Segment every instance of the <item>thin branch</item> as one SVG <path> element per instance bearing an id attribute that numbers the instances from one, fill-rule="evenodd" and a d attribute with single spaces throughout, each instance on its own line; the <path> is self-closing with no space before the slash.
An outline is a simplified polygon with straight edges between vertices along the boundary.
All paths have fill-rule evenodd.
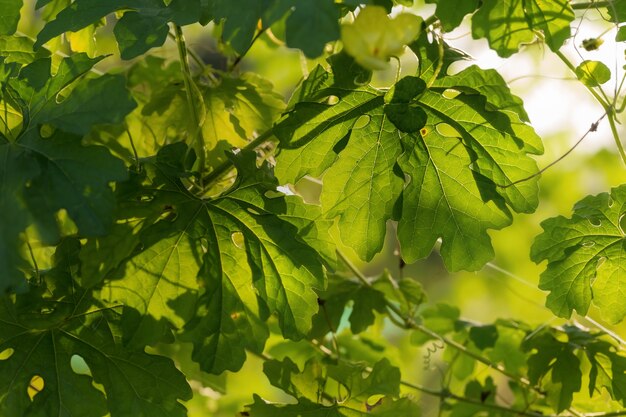
<path id="1" fill-rule="evenodd" d="M 203 178 L 203 183 L 205 187 L 207 187 L 218 181 L 223 175 L 230 171 L 233 166 L 231 159 L 225 161 Z M 273 133 L 273 128 L 271 128 L 266 131 L 250 142 L 242 149 L 247 150 L 253 150 L 267 141 L 272 137 Z"/>
<path id="2" fill-rule="evenodd" d="M 437 339 L 449 346 L 496 371 L 510 379 L 536 392 L 541 395 L 545 395 L 526 378 L 510 373 L 506 368 L 499 364 L 493 362 L 477 353 L 470 350 L 465 346 L 453 340 L 441 335 L 421 324 L 416 322 L 410 317 L 405 317 L 399 307 L 389 301 L 385 301 L 388 309 L 404 321 L 402 328 L 415 330 L 419 331 L 432 338 Z M 341 252 L 337 251 L 338 256 L 363 284 L 368 287 L 372 286 L 363 273 Z M 584 417 L 581 413 L 571 408 L 566 410 L 575 416 Z"/>
<path id="3" fill-rule="evenodd" d="M 497 184 L 496 185 L 501 188 L 508 188 L 512 186 L 520 183 L 525 182 L 535 177 L 539 176 L 562 160 L 575 150 L 578 145 L 592 132 L 596 132 L 599 124 L 603 118 L 607 116 L 606 110 L 590 127 L 576 143 L 568 149 L 565 153 L 537 172 L 531 175 L 515 181 L 505 185 Z"/>
<path id="4" fill-rule="evenodd" d="M 179 54 L 180 65 L 186 92 L 187 105 L 188 105 L 192 120 L 194 133 L 192 141 L 192 146 L 196 151 L 199 164 L 199 170 L 201 174 L 205 167 L 205 147 L 203 135 L 200 126 L 200 117 L 197 106 L 195 104 L 193 96 L 197 88 L 193 80 L 189 65 L 186 45 L 181 26 L 174 25 L 176 42 Z"/>
<path id="5" fill-rule="evenodd" d="M 259 30 L 251 41 L 249 45 L 243 53 L 236 57 L 235 61 L 233 63 L 229 69 L 231 73 L 238 65 L 244 57 L 247 54 L 254 44 L 260 37 L 268 28 L 266 27 L 267 28 L 262 28 Z"/>
<path id="6" fill-rule="evenodd" d="M 606 8 L 610 7 L 612 2 L 610 1 L 589 1 L 591 2 L 572 3 L 571 5 L 572 9 L 577 10 L 586 10 L 592 8 Z"/>

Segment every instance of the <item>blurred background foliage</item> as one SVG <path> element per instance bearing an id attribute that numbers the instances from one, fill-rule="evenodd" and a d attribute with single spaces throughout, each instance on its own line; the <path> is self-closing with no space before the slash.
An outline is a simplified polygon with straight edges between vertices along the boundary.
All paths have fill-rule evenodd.
<path id="1" fill-rule="evenodd" d="M 601 124 L 574 152 L 545 172 L 540 180 L 540 206 L 534 214 L 516 216 L 512 226 L 491 233 L 497 257 L 479 272 L 448 273 L 436 252 L 427 258 L 410 265 L 400 264 L 394 234 L 389 233 L 385 249 L 370 263 L 364 264 L 354 255 L 352 260 L 369 276 L 377 276 L 387 271 L 396 276 L 411 277 L 424 285 L 430 305 L 441 303 L 456 306 L 466 320 L 490 323 L 499 318 L 521 319 L 533 326 L 562 324 L 566 321 L 556 318 L 544 305 L 546 294 L 536 287 L 543 265 L 535 265 L 529 258 L 529 250 L 534 238 L 541 232 L 540 221 L 558 215 L 569 216 L 572 205 L 586 195 L 599 193 L 626 182 L 626 174 L 606 126 Z M 529 45 L 510 59 L 504 60 L 488 49 L 486 41 L 472 39 L 467 21 L 457 29 L 444 35 L 446 42 L 472 55 L 476 60 L 465 64 L 497 69 L 510 84 L 513 93 L 522 97 L 533 124 L 544 141 L 546 152 L 537 159 L 541 168 L 564 154 L 603 112 L 579 82 L 574 82 L 571 73 L 540 44 Z M 284 393 L 270 386 L 262 372 L 263 358 L 249 357 L 241 371 L 214 376 L 202 374 L 188 358 L 190 346 L 157 346 L 159 351 L 179 358 L 179 365 L 193 380 L 192 385 L 198 394 L 187 405 L 191 417 L 211 415 L 221 417 L 235 415 L 251 402 L 253 392 L 269 400 L 288 401 Z M 452 354 L 431 342 L 419 345 L 410 342 L 412 335 L 381 319 L 358 339 L 353 337 L 347 324 L 347 311 L 337 335 L 337 343 L 353 357 L 371 360 L 385 357 L 402 369 L 403 378 L 413 382 L 438 385 L 441 381 L 444 367 L 441 356 Z M 275 91 L 287 100 L 303 76 L 326 58 L 308 60 L 298 51 L 285 48 L 278 29 L 275 33 L 261 35 L 239 65 L 238 72 L 253 72 L 272 83 Z M 90 55 L 112 54 L 96 66 L 101 71 L 120 71 L 146 59 L 145 56 L 128 61 L 121 60 L 112 32 L 112 22 L 104 20 L 94 33 L 91 28 L 51 41 L 48 45 L 59 57 L 71 52 L 85 51 Z M 609 42 L 596 51 L 587 52 L 581 46 L 581 40 L 599 35 L 612 26 L 593 11 L 577 19 L 587 21 L 566 47 L 569 56 L 575 59 L 590 57 L 613 65 L 620 76 L 624 62 L 623 50 Z M 219 42 L 220 27 L 212 24 L 205 27 L 194 25 L 184 27 L 188 45 L 205 63 L 218 70 L 225 70 L 234 53 Z M 292 342 L 273 335 L 268 344 L 267 353 L 279 359 L 288 354 L 301 367 L 313 347 L 305 342 Z M 18 32 L 34 38 L 43 25 L 42 14 L 34 12 L 34 0 L 26 0 Z M 486 367 L 451 359 L 455 375 L 480 378 Z M 170 61 L 178 60 L 175 42 L 169 39 L 163 47 L 151 50 L 148 55 Z M 396 76 L 396 64 L 393 60 L 388 70 L 375 72 L 373 84 L 380 87 L 392 85 Z M 304 179 L 295 188 L 307 200 L 315 203 L 321 185 Z M 401 60 L 401 75 L 414 74 L 418 65 L 413 55 L 406 54 Z M 436 415 L 438 397 L 422 396 L 423 416 Z M 410 9 L 424 18 L 434 13 L 434 6 L 417 0 Z M 53 14 L 67 5 L 70 0 L 53 0 L 44 12 Z M 626 335 L 626 324 L 622 323 L 612 328 L 619 334 Z M 585 317 L 573 317 L 584 326 L 592 325 Z M 600 320 L 593 306 L 588 317 Z M 620 125 L 622 137 L 626 137 L 624 125 Z M 293 357 L 294 348 L 302 355 Z M 609 39 L 613 35 L 610 30 L 605 36 Z M 450 71 L 461 70 L 456 64 Z M 453 379 L 446 382 L 455 387 Z"/>

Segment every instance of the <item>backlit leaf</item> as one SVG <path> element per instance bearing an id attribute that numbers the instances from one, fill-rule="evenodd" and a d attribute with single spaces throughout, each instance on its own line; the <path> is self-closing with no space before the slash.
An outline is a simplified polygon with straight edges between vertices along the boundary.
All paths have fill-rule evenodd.
<path id="1" fill-rule="evenodd" d="M 77 253 L 81 244 L 76 240 L 66 240 L 58 247 L 55 256 L 56 266 L 41 277 L 42 284 L 31 287 L 28 292 L 13 299 L 4 296 L 0 301 L 0 353 L 10 348 L 13 355 L 0 361 L 0 412 L 6 416 L 30 415 L 78 417 L 83 416 L 102 416 L 108 413 L 113 417 L 128 417 L 142 415 L 161 417 L 186 417 L 186 410 L 179 401 L 191 399 L 191 391 L 184 377 L 176 368 L 170 359 L 136 350 L 125 349 L 119 342 L 119 319 L 117 311 L 104 309 L 91 293 L 79 287 L 73 280 L 78 264 Z M 39 378 L 36 384 L 32 383 L 34 375 Z M 77 369 L 77 359 L 82 365 Z"/>
<path id="2" fill-rule="evenodd" d="M 553 0 L 549 1 L 533 0 L 509 0 L 505 1 L 497 0 L 485 0 L 472 19 L 472 35 L 475 39 L 484 38 L 488 40 L 490 47 L 503 57 L 507 57 L 518 51 L 521 45 L 533 42 L 538 38 L 534 31 L 541 31 L 545 38 L 545 42 L 552 51 L 557 51 L 570 36 L 570 24 L 574 19 L 574 14 L 569 1 L 565 0 Z"/>
<path id="3" fill-rule="evenodd" d="M 439 79 L 427 90 L 423 81 L 414 77 L 406 77 L 384 97 L 382 92 L 369 86 L 348 89 L 346 81 L 333 79 L 331 74 L 318 67 L 296 94 L 300 100 L 273 130 L 281 141 L 282 150 L 277 159 L 277 174 L 281 181 L 294 183 L 306 174 L 333 179 L 324 183 L 321 197 L 322 207 L 329 217 L 338 216 L 342 241 L 355 249 L 362 259 L 368 260 L 381 249 L 386 229 L 386 221 L 397 216 L 399 237 L 403 258 L 409 263 L 429 254 L 438 237 L 443 239 L 441 252 L 449 269 L 478 269 L 494 255 L 486 230 L 506 227 L 511 221 L 510 209 L 518 212 L 532 212 L 537 204 L 537 187 L 535 178 L 517 182 L 537 172 L 536 162 L 526 155 L 542 153 L 542 143 L 530 126 L 522 121 L 527 118 L 519 99 L 511 94 L 501 77 L 494 72 L 471 67 L 455 75 Z"/>
<path id="4" fill-rule="evenodd" d="M 611 189 L 611 194 L 605 193 L 584 198 L 575 205 L 573 215 L 569 219 L 561 216 L 545 220 L 542 224 L 544 232 L 536 238 L 531 251 L 531 258 L 537 263 L 547 259 L 548 264 L 541 276 L 539 287 L 550 292 L 547 298 L 546 305 L 558 316 L 569 317 L 574 310 L 583 315 L 587 313 L 592 300 L 609 322 L 616 323 L 622 320 L 626 314 L 626 307 L 623 302 L 626 295 L 622 289 L 626 283 L 626 242 L 624 230 L 624 218 L 626 203 L 626 185 Z"/>

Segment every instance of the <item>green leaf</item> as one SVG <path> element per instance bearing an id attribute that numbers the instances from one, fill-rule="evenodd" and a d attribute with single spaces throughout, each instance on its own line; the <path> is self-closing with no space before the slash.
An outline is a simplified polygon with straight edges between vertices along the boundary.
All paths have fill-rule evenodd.
<path id="1" fill-rule="evenodd" d="M 307 361 L 302 373 L 288 357 L 282 361 L 272 360 L 264 362 L 264 372 L 272 384 L 297 399 L 298 404 L 270 404 L 255 395 L 255 403 L 249 406 L 251 416 L 281 415 L 290 416 L 303 414 L 314 416 L 343 416 L 347 417 L 372 415 L 387 416 L 401 415 L 406 416 L 418 416 L 419 412 L 415 404 L 405 398 L 395 401 L 391 398 L 399 396 L 400 376 L 399 369 L 390 365 L 387 359 L 379 360 L 369 371 L 364 363 L 355 363 L 343 362 L 337 365 L 323 365 L 314 359 Z M 328 385 L 330 379 L 342 385 L 349 393 L 341 400 L 341 405 L 327 406 L 316 403 Z M 375 405 L 369 405 L 367 401 L 373 396 L 383 396 Z"/>
<path id="2" fill-rule="evenodd" d="M 77 240 L 66 240 L 56 249 L 55 267 L 40 275 L 41 284 L 31 287 L 30 291 L 14 298 L 3 297 L 0 301 L 0 352 L 9 352 L 10 356 L 0 361 L 0 412 L 4 415 L 27 415 L 100 416 L 110 413 L 111 417 L 129 417 L 137 414 L 163 417 L 186 416 L 186 410 L 178 400 L 189 400 L 192 394 L 184 376 L 178 371 L 170 359 L 136 350 L 129 350 L 120 345 L 117 312 L 105 308 L 87 291 L 78 286 L 73 277 L 79 266 L 77 257 L 80 244 Z"/>
<path id="3" fill-rule="evenodd" d="M 22 8 L 23 2 L 22 0 L 0 0 L 0 35 L 12 35 L 17 30 L 17 26 L 20 19 L 20 9 Z"/>
<path id="4" fill-rule="evenodd" d="M 140 55 L 152 48 L 160 46 L 164 43 L 169 32 L 169 27 L 166 20 L 143 15 L 137 12 L 131 11 L 125 13 L 118 21 L 114 28 L 114 32 L 120 51 L 121 59 L 131 59 Z"/>
<path id="5" fill-rule="evenodd" d="M 618 42 L 626 41 L 626 26 L 623 26 L 619 28 L 616 34 L 615 41 Z"/>
<path id="6" fill-rule="evenodd" d="M 537 37 L 534 31 L 541 31 L 549 48 L 553 51 L 557 51 L 570 36 L 570 24 L 574 19 L 574 13 L 568 1 L 564 0 L 543 1 L 537 0 L 512 0 L 504 2 L 497 0 L 485 0 L 472 19 L 472 35 L 475 39 L 484 38 L 488 40 L 490 47 L 503 57 L 507 57 L 517 52 L 522 44 L 527 44 L 535 41 Z"/>
<path id="7" fill-rule="evenodd" d="M 469 417 L 477 415 L 489 417 L 505 417 L 507 413 L 501 413 L 488 406 L 496 404 L 495 400 L 497 395 L 497 389 L 491 377 L 487 377 L 483 385 L 477 380 L 470 381 L 465 387 L 464 397 L 486 404 L 484 406 L 479 404 L 469 403 L 459 401 L 450 407 L 450 417 Z"/>
<path id="8" fill-rule="evenodd" d="M 35 45 L 36 49 L 56 37 L 67 32 L 76 32 L 103 19 L 109 14 L 119 11 L 125 12 L 115 25 L 114 32 L 123 59 L 128 59 L 141 55 L 151 48 L 161 46 L 166 39 L 168 31 L 167 22 L 174 22 L 180 25 L 197 22 L 201 17 L 201 13 L 199 0 L 189 0 L 185 2 L 187 7 L 183 7 L 180 1 L 170 1 L 166 3 L 161 0 L 126 0 L 122 2 L 113 0 L 76 0 L 60 11 L 53 20 L 49 21 L 39 33 Z"/>
<path id="9" fill-rule="evenodd" d="M 339 38 L 339 9 L 332 0 L 246 0 L 235 3 L 228 0 L 214 0 L 210 6 L 212 17 L 217 21 L 223 20 L 222 38 L 238 53 L 243 54 L 247 52 L 256 33 L 259 21 L 261 21 L 263 28 L 267 28 L 287 14 L 286 25 L 286 40 L 287 46 L 301 49 L 307 57 L 312 58 L 321 55 L 326 44 Z"/>
<path id="10" fill-rule="evenodd" d="M 341 238 L 364 260 L 369 260 L 381 249 L 388 219 L 399 216 L 398 234 L 404 259 L 411 262 L 428 254 L 439 237 L 443 238 L 442 253 L 448 269 L 479 269 L 493 254 L 487 229 L 499 229 L 511 223 L 509 207 L 518 212 L 532 212 L 537 204 L 537 179 L 517 182 L 537 172 L 536 162 L 524 154 L 542 153 L 542 145 L 534 131 L 519 118 L 526 117 L 519 98 L 512 96 L 503 80 L 494 72 L 484 72 L 476 67 L 471 67 L 454 76 L 444 77 L 424 91 L 424 81 L 411 77 L 400 81 L 397 91 L 392 89 L 385 100 L 382 92 L 367 86 L 348 89 L 342 80 L 335 81 L 331 74 L 318 67 L 296 94 L 301 98 L 273 130 L 281 141 L 282 149 L 278 156 L 276 172 L 281 181 L 294 183 L 306 174 L 333 179 L 324 185 L 321 197 L 322 207 L 329 219 L 338 215 Z M 412 132 L 423 123 L 423 114 L 427 116 L 426 126 L 418 132 Z M 412 120 L 402 120 L 400 108 L 409 114 Z M 500 106 L 508 107 L 513 111 L 500 111 Z M 401 125 L 399 130 L 392 120 Z M 481 80 L 488 83 L 476 85 Z"/>
<path id="11" fill-rule="evenodd" d="M 125 89 L 123 76 L 105 76 L 94 79 L 77 81 L 69 94 L 64 89 L 94 65 L 100 59 L 90 59 L 83 53 L 62 60 L 55 76 L 50 76 L 50 58 L 39 59 L 22 68 L 18 77 L 7 79 L 7 98 L 20 111 L 21 129 L 13 142 L 0 144 L 0 153 L 6 158 L 2 177 L 3 211 L 15 220 L 1 228 L 2 246 L 7 245 L 0 262 L 3 277 L 0 281 L 0 291 L 19 284 L 21 275 L 16 269 L 21 262 L 14 246 L 20 232 L 34 222 L 44 243 L 54 242 L 60 237 L 56 217 L 59 209 L 65 209 L 78 228 L 78 232 L 83 236 L 103 235 L 113 223 L 114 196 L 109 183 L 126 179 L 126 168 L 121 161 L 111 156 L 107 149 L 99 146 L 82 146 L 80 137 L 70 133 L 83 134 L 90 130 L 93 123 L 119 123 L 135 105 Z M 113 102 L 99 100 L 104 91 L 117 101 Z"/>
<path id="12" fill-rule="evenodd" d="M 236 370 L 243 364 L 246 348 L 260 353 L 269 334 L 264 322 L 270 313 L 276 315 L 284 337 L 298 340 L 311 328 L 311 318 L 318 310 L 316 289 L 324 289 L 325 283 L 321 262 L 314 250 L 296 237 L 299 233 L 294 225 L 279 216 L 288 214 L 285 199 L 275 192 L 277 184 L 267 166 L 258 169 L 255 162 L 256 154 L 244 152 L 234 159 L 239 175 L 233 187 L 214 199 L 199 199 L 186 191 L 179 176 L 185 172 L 183 162 L 187 147 L 180 143 L 162 148 L 153 166 L 157 177 L 146 192 L 153 195 L 151 204 L 165 215 L 155 223 L 141 231 L 142 250 L 127 261 L 127 278 L 111 281 L 107 288 L 111 302 L 121 302 L 136 311 L 127 313 L 126 324 L 137 329 L 135 343 L 152 343 L 168 334 L 170 328 L 180 328 L 186 323 L 184 338 L 195 343 L 194 357 L 205 371 L 219 373 L 226 369 Z M 199 280 L 204 288 L 196 294 Z M 199 314 L 193 317 L 197 302 Z"/>
<path id="13" fill-rule="evenodd" d="M 347 388 L 348 392 L 348 396 L 344 404 L 351 405 L 356 408 L 361 404 L 366 403 L 371 396 L 378 395 L 382 395 L 386 397 L 398 397 L 401 377 L 399 368 L 391 366 L 390 362 L 385 358 L 378 362 L 372 367 L 371 371 L 365 378 L 363 375 L 367 367 L 363 364 L 355 364 L 341 363 L 337 365 L 327 367 L 327 375 Z"/>
<path id="14" fill-rule="evenodd" d="M 288 16 L 286 23 L 286 40 L 287 46 L 301 49 L 307 57 L 314 58 L 322 54 L 326 43 L 333 41 L 339 38 L 340 33 L 339 28 L 339 12 L 333 0 L 299 0 L 296 4 L 295 10 Z"/>
<path id="15" fill-rule="evenodd" d="M 615 0 L 605 6 L 608 13 L 612 22 L 618 23 L 622 22 L 626 22 L 626 0 Z"/>
<path id="16" fill-rule="evenodd" d="M 463 51 L 451 47 L 441 39 L 435 37 L 429 40 L 428 31 L 422 31 L 418 39 L 409 45 L 410 48 L 418 59 L 418 73 L 421 78 L 425 80 L 429 80 L 435 76 L 435 72 L 438 71 L 436 78 L 441 78 L 447 75 L 448 69 L 454 62 L 473 59 Z M 440 48 L 444 50 L 441 56 Z"/>
<path id="17" fill-rule="evenodd" d="M 383 313 L 386 311 L 386 303 L 384 294 L 377 290 L 364 286 L 357 282 L 350 281 L 343 279 L 334 280 L 327 290 L 320 294 L 320 302 L 323 303 L 322 309 L 326 309 L 326 311 L 321 310 L 317 317 L 314 318 L 314 322 L 318 322 L 319 326 L 324 329 L 323 334 L 325 334 L 329 331 L 336 331 L 339 324 L 339 320 L 347 303 L 353 301 L 352 310 L 349 317 L 350 325 L 352 333 L 357 334 L 365 331 L 368 327 L 374 323 L 375 317 L 374 312 Z M 333 328 L 329 330 L 326 316 L 335 318 L 331 322 Z"/>
<path id="18" fill-rule="evenodd" d="M 576 68 L 575 73 L 578 79 L 584 84 L 590 87 L 596 87 L 609 81 L 611 77 L 611 73 L 608 67 L 603 63 L 599 61 L 595 61 L 585 60 Z"/>
<path id="19" fill-rule="evenodd" d="M 397 82 L 385 95 L 385 114 L 396 127 L 402 132 L 413 133 L 418 131 L 425 126 L 427 119 L 427 114 L 422 108 L 415 104 L 411 104 L 411 101 L 423 93 L 426 88 L 425 82 L 420 78 L 408 76 Z"/>
<path id="20" fill-rule="evenodd" d="M 558 217 L 542 221 L 544 232 L 536 238 L 531 250 L 531 259 L 537 263 L 547 259 L 548 264 L 541 276 L 539 287 L 550 292 L 547 298 L 546 305 L 559 317 L 569 317 L 574 309 L 580 314 L 585 315 L 592 301 L 598 306 L 604 318 L 613 323 L 621 321 L 626 314 L 626 307 L 622 301 L 626 295 L 622 289 L 626 280 L 626 269 L 624 261 L 626 254 L 626 242 L 623 222 L 626 203 L 626 185 L 611 189 L 611 193 L 603 193 L 596 196 L 589 196 L 575 204 L 572 218 Z"/>
<path id="21" fill-rule="evenodd" d="M 440 21 L 443 29 L 448 33 L 460 25 L 463 19 L 466 15 L 474 12 L 478 8 L 480 3 L 479 0 L 468 0 L 459 2 L 455 0 L 427 0 L 426 3 L 436 3 L 437 7 L 435 11 L 435 15 Z"/>
<path id="22" fill-rule="evenodd" d="M 26 65 L 40 58 L 44 58 L 50 55 L 50 52 L 44 49 L 33 50 L 33 41 L 26 37 L 20 36 L 0 36 L 0 55 L 3 56 L 5 64 L 15 62 L 22 65 Z"/>
<path id="23" fill-rule="evenodd" d="M 273 360 L 266 361 L 263 365 L 263 371 L 272 385 L 283 390 L 286 393 L 297 399 L 302 397 L 315 400 L 318 394 L 323 387 L 325 381 L 323 364 L 314 359 L 308 360 L 301 373 L 296 364 L 287 356 L 283 361 Z"/>
<path id="24" fill-rule="evenodd" d="M 572 402 L 573 394 L 580 391 L 582 375 L 580 368 L 580 361 L 574 352 L 575 345 L 557 340 L 551 332 L 545 331 L 527 338 L 522 345 L 523 350 L 533 352 L 528 361 L 528 376 L 531 383 L 538 384 L 549 374 L 551 383 L 548 387 L 548 399 L 557 413 L 569 408 Z M 542 382 L 548 385 L 548 380 Z"/>

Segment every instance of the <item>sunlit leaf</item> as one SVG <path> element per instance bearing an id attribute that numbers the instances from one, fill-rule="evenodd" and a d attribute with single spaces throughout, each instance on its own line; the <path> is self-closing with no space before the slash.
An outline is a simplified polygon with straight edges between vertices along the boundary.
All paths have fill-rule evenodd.
<path id="1" fill-rule="evenodd" d="M 599 61 L 590 61 L 588 60 L 583 62 L 576 68 L 575 73 L 578 79 L 587 86 L 596 87 L 609 81 L 611 77 L 611 73 L 608 67 L 603 63 Z"/>
<path id="2" fill-rule="evenodd" d="M 545 220 L 542 224 L 544 232 L 537 237 L 532 247 L 531 258 L 538 263 L 544 260 L 548 261 L 546 269 L 541 276 L 539 287 L 550 292 L 547 298 L 546 305 L 558 316 L 569 317 L 574 309 L 580 314 L 586 315 L 592 301 L 597 305 L 605 318 L 613 323 L 621 321 L 626 314 L 626 307 L 622 301 L 626 295 L 622 289 L 626 281 L 626 242 L 624 230 L 624 218 L 626 202 L 626 185 L 611 189 L 611 193 L 603 193 L 596 196 L 588 196 L 576 204 L 571 219 L 561 216 Z"/>
<path id="3" fill-rule="evenodd" d="M 0 302 L 0 353 L 10 348 L 13 355 L 0 361 L 0 410 L 3 415 L 61 415 L 69 417 L 109 415 L 123 417 L 142 414 L 161 417 L 186 416 L 186 410 L 179 401 L 191 399 L 191 392 L 184 377 L 176 368 L 170 359 L 136 350 L 125 349 L 119 342 L 119 318 L 116 311 L 106 309 L 87 291 L 79 287 L 73 279 L 78 267 L 77 254 L 81 244 L 75 240 L 66 240 L 58 247 L 55 256 L 56 266 L 41 276 L 41 284 L 31 287 L 28 292 L 13 299 L 4 296 Z M 84 364 L 80 372 L 76 369 L 75 358 Z M 40 378 L 33 382 L 34 375 Z"/>
<path id="4" fill-rule="evenodd" d="M 382 248 L 388 218 L 398 218 L 398 234 L 404 259 L 411 262 L 428 254 L 439 237 L 443 238 L 441 252 L 449 269 L 479 269 L 493 254 L 487 230 L 505 227 L 511 222 L 510 209 L 519 212 L 532 212 L 538 203 L 536 179 L 521 181 L 537 171 L 536 162 L 526 155 L 542 153 L 541 141 L 530 127 L 522 121 L 527 118 L 519 98 L 512 96 L 499 74 L 471 67 L 458 74 L 437 80 L 430 89 L 426 89 L 423 81 L 414 77 L 405 78 L 383 98 L 384 93 L 369 86 L 347 89 L 347 81 L 333 79 L 331 74 L 318 67 L 298 91 L 300 100 L 274 130 L 281 141 L 282 150 L 277 159 L 277 174 L 281 181 L 294 183 L 306 174 L 326 177 L 321 197 L 322 207 L 329 217 L 339 216 L 342 241 L 354 248 L 362 259 L 368 260 Z"/>
<path id="5" fill-rule="evenodd" d="M 472 17 L 472 36 L 477 39 L 486 38 L 489 42 L 490 47 L 503 57 L 507 57 L 518 51 L 521 45 L 534 42 L 537 38 L 535 31 L 541 31 L 549 48 L 554 51 L 558 50 L 570 35 L 570 24 L 574 19 L 574 13 L 568 0 L 543 1 L 539 0 L 511 0 L 507 1 L 493 0 L 486 0 Z"/>

